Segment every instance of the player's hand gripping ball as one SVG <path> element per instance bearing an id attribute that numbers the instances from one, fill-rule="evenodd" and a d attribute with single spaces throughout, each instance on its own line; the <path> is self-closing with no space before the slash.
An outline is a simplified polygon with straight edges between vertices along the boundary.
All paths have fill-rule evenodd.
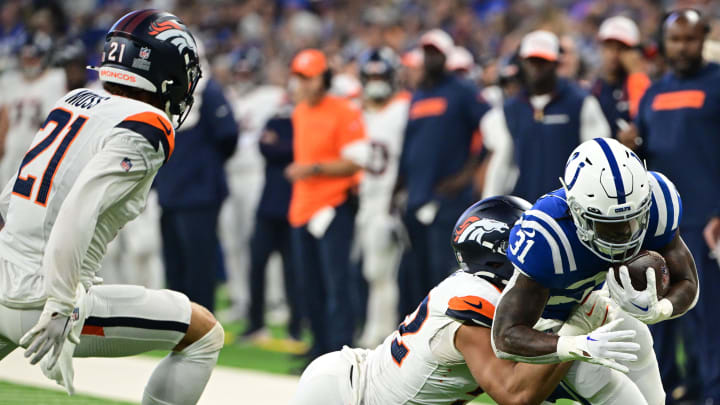
<path id="1" fill-rule="evenodd" d="M 658 299 L 664 298 L 669 288 L 670 282 L 670 277 L 666 262 L 663 256 L 655 251 L 643 250 L 630 260 L 622 264 L 627 267 L 632 287 L 638 291 L 642 291 L 646 289 L 647 283 L 647 269 L 651 268 L 655 271 L 656 291 Z M 614 270 L 615 279 L 618 283 L 622 283 L 619 270 L 620 265 Z"/>
<path id="2" fill-rule="evenodd" d="M 672 303 L 667 299 L 663 298 L 668 292 L 670 281 L 669 272 L 664 258 L 658 253 L 651 251 L 642 251 L 632 259 L 620 266 L 610 267 L 606 280 L 611 297 L 621 309 L 629 314 L 647 324 L 653 324 L 669 318 L 673 312 Z"/>

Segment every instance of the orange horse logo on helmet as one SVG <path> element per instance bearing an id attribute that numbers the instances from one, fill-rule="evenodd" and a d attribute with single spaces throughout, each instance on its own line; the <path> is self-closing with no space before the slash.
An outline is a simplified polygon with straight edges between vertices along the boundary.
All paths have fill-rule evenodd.
<path id="1" fill-rule="evenodd" d="M 480 218 L 476 216 L 471 216 L 464 221 L 461 225 L 457 227 L 454 233 L 454 242 L 458 243 L 462 243 L 468 240 L 473 240 L 481 244 L 484 235 L 493 232 L 503 232 L 508 230 L 509 226 L 503 222 L 488 218 Z"/>

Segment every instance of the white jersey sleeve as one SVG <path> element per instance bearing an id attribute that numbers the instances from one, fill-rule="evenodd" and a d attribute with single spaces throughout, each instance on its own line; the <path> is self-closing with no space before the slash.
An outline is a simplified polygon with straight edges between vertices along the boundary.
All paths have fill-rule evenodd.
<path id="1" fill-rule="evenodd" d="M 148 177 L 152 178 L 163 163 L 164 157 L 163 151 L 158 151 L 142 136 L 127 129 L 116 129 L 79 175 L 65 199 L 49 237 L 43 263 L 46 290 L 48 297 L 47 304 L 56 312 L 68 314 L 73 310 L 75 290 L 80 278 L 80 271 L 89 245 L 95 233 L 98 218 L 112 206 L 123 199 L 143 184 Z"/>
<path id="2" fill-rule="evenodd" d="M 397 331 L 386 339 L 384 343 L 368 354 L 364 371 L 365 404 L 374 405 L 393 403 L 401 404 L 430 403 L 448 403 L 470 401 L 481 392 L 461 354 L 454 345 L 455 332 L 465 323 L 481 327 L 490 327 L 500 292 L 497 288 L 484 279 L 462 271 L 457 271 L 433 289 L 412 314 L 408 315 Z"/>

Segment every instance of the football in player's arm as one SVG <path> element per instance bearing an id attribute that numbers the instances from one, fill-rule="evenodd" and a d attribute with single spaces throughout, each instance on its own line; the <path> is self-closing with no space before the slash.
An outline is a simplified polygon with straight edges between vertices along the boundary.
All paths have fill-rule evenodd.
<path id="1" fill-rule="evenodd" d="M 496 354 L 502 358 L 535 363 L 548 363 L 576 359 L 599 364 L 627 372 L 628 368 L 619 362 L 634 361 L 636 348 L 626 340 L 634 335 L 634 331 L 595 331 L 588 335 L 562 337 L 533 330 L 537 319 L 562 313 L 562 302 L 573 304 L 606 281 L 612 300 L 625 312 L 622 316 L 631 316 L 648 325 L 681 316 L 693 307 L 698 297 L 698 280 L 694 261 L 678 230 L 682 212 L 681 200 L 673 184 L 661 174 L 647 171 L 635 154 L 614 140 L 595 140 L 582 143 L 569 158 L 561 189 L 542 197 L 514 228 L 510 238 L 509 257 L 517 268 L 510 287 L 506 289 L 498 306 L 492 332 Z M 663 255 L 669 268 L 671 285 L 666 296 L 658 299 L 655 287 L 655 275 L 652 269 L 647 270 L 647 289 L 640 291 L 617 282 L 612 269 L 603 277 L 610 266 L 627 262 L 642 249 L 656 250 Z M 628 279 L 626 265 L 619 267 L 621 279 Z"/>
<path id="2" fill-rule="evenodd" d="M 541 365 L 514 362 L 497 358 L 491 344 L 491 330 L 496 304 L 514 270 L 505 254 L 510 230 L 530 204 L 520 198 L 500 196 L 488 198 L 475 204 L 463 213 L 453 231 L 452 244 L 461 268 L 435 287 L 412 314 L 408 315 L 399 328 L 374 350 L 348 348 L 319 357 L 304 370 L 292 405 L 324 404 L 335 405 L 363 403 L 367 405 L 447 402 L 463 403 L 486 391 L 499 404 L 540 404 L 551 395 L 574 362 Z M 586 301 L 573 312 L 563 328 L 570 324 L 584 331 L 593 329 L 606 321 L 610 300 L 599 294 Z M 576 323 L 582 313 L 596 307 L 595 316 Z"/>

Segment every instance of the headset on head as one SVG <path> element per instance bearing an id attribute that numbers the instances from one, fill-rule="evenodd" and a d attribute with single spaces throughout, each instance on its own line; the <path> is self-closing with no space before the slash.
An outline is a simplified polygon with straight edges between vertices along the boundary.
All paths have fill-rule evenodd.
<path id="1" fill-rule="evenodd" d="M 663 18 L 661 26 L 661 30 L 663 34 L 669 24 L 682 17 L 689 21 L 697 20 L 702 24 L 703 30 L 705 34 L 709 33 L 711 29 L 710 24 L 708 20 L 703 14 L 700 10 L 692 8 L 683 8 L 675 10 L 666 13 Z"/>

